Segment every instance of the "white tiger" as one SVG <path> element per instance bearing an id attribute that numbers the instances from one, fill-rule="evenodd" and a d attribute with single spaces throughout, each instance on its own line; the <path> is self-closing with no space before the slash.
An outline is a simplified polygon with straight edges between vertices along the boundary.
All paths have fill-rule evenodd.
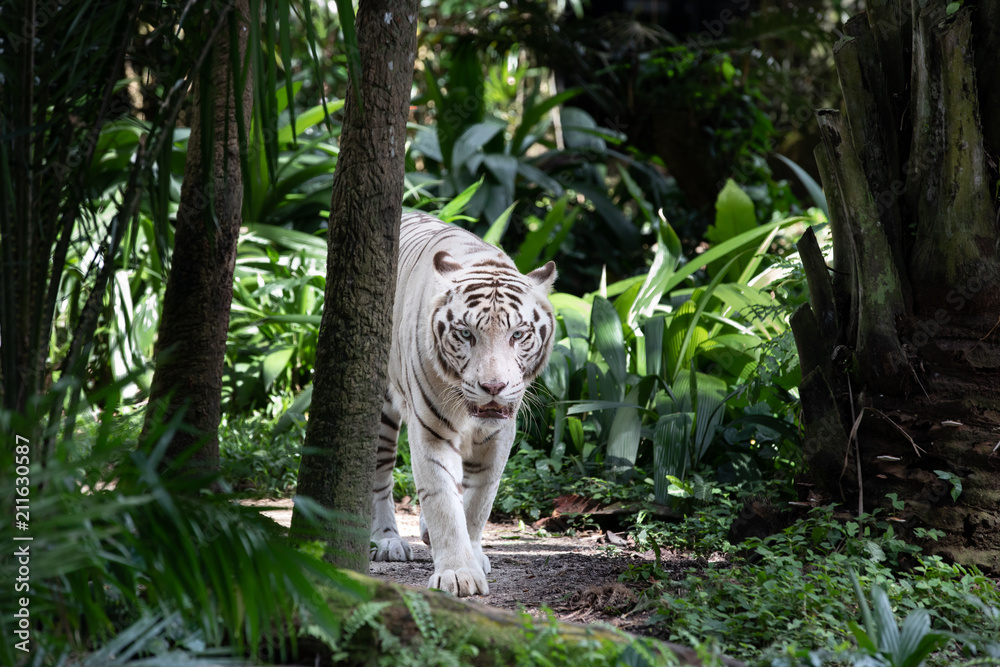
<path id="1" fill-rule="evenodd" d="M 551 353 L 555 321 L 547 296 L 557 275 L 553 261 L 523 276 L 504 253 L 473 234 L 422 213 L 407 213 L 402 216 L 388 383 L 377 446 L 371 533 L 373 560 L 403 561 L 412 559 L 410 544 L 400 537 L 395 519 L 392 494 L 396 444 L 400 421 L 407 423 L 414 479 L 421 508 L 420 528 L 423 541 L 431 545 L 435 571 L 428 585 L 461 596 L 489 593 L 486 575 L 492 569 L 480 542 L 515 435 L 515 418 L 527 387 L 545 366 Z"/>

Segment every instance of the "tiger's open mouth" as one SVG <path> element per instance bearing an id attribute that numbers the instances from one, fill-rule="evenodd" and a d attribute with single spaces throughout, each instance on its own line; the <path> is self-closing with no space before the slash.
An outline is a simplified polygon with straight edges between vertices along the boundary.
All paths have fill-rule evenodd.
<path id="1" fill-rule="evenodd" d="M 513 416 L 513 406 L 509 405 L 505 406 L 493 401 L 481 406 L 473 404 L 468 405 L 471 416 L 483 419 L 506 419 Z"/>

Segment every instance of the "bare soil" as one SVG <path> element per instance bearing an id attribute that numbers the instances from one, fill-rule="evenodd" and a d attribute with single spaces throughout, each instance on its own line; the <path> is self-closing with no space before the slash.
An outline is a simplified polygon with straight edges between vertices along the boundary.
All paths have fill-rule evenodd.
<path id="1" fill-rule="evenodd" d="M 654 561 L 652 552 L 640 553 L 624 538 L 602 529 L 554 534 L 516 522 L 500 523 L 489 522 L 484 533 L 483 546 L 493 568 L 488 577 L 490 595 L 469 598 L 494 607 L 543 617 L 549 609 L 558 619 L 580 623 L 603 622 L 634 633 L 649 634 L 648 618 L 654 609 L 639 603 L 645 583 L 632 578 L 620 583 L 619 576 L 631 567 Z M 370 576 L 424 588 L 434 570 L 429 549 L 419 538 L 419 508 L 408 504 L 397 504 L 396 516 L 401 536 L 409 541 L 415 559 L 409 562 L 371 562 Z M 257 501 L 251 504 L 268 507 L 262 511 L 287 528 L 291 519 L 291 500 Z M 679 574 L 691 566 L 704 566 L 704 562 L 678 554 L 662 553 L 661 569 Z"/>

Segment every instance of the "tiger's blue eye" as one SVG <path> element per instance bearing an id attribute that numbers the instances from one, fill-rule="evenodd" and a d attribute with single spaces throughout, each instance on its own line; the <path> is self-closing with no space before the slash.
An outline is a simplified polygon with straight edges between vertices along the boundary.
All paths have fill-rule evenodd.
<path id="1" fill-rule="evenodd" d="M 472 338 L 472 334 L 470 330 L 468 329 L 463 329 L 459 331 L 462 338 L 468 340 Z"/>
<path id="2" fill-rule="evenodd" d="M 512 338 L 516 340 L 520 339 L 523 337 L 524 333 L 523 331 L 517 330 L 512 333 Z"/>

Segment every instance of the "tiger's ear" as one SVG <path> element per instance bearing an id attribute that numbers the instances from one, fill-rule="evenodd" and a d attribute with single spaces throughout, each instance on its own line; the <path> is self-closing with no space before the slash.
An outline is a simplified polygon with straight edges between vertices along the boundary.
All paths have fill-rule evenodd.
<path id="1" fill-rule="evenodd" d="M 550 261 L 543 266 L 527 274 L 527 277 L 534 283 L 536 287 L 540 287 L 547 295 L 551 291 L 557 276 L 556 266 L 553 261 Z"/>
<path id="2" fill-rule="evenodd" d="M 454 261 L 447 251 L 438 251 L 433 258 L 433 265 L 437 273 L 444 277 L 461 269 L 461 265 Z"/>

